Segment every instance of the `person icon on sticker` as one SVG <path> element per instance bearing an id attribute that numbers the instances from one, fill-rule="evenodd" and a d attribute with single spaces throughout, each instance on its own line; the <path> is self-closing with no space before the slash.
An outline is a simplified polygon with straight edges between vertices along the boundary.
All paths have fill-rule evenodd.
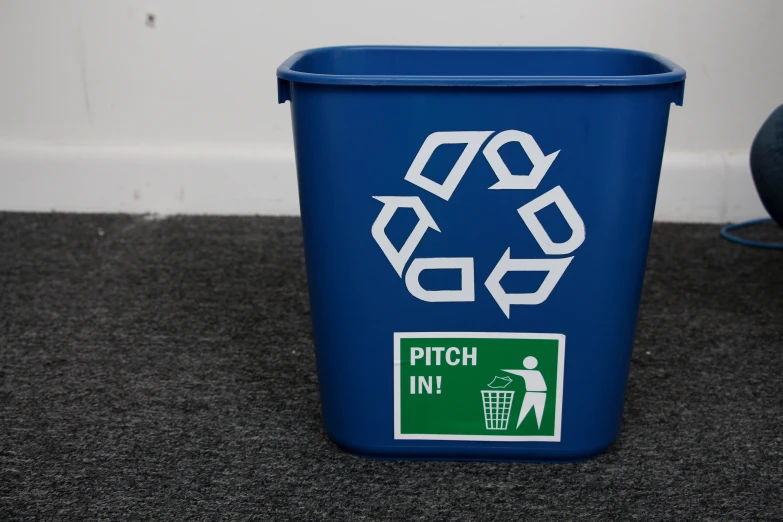
<path id="1" fill-rule="evenodd" d="M 524 370 L 501 370 L 504 372 L 519 376 L 524 379 L 526 392 L 524 396 L 519 416 L 516 427 L 518 428 L 532 409 L 535 413 L 539 430 L 540 429 L 546 402 L 546 398 L 547 386 L 540 371 L 536 370 L 539 361 L 533 356 L 528 356 L 523 361 Z"/>

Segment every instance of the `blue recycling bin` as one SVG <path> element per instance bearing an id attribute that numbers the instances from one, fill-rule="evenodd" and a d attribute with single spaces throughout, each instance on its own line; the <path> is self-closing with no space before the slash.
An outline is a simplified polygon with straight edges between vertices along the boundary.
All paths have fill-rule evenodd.
<path id="1" fill-rule="evenodd" d="M 324 427 L 332 439 L 348 451 L 381 458 L 571 461 L 595 456 L 613 443 L 619 432 L 671 102 L 682 105 L 685 71 L 661 56 L 628 50 L 585 48 L 334 47 L 304 51 L 291 56 L 277 70 L 279 103 L 290 101 L 313 329 Z"/>

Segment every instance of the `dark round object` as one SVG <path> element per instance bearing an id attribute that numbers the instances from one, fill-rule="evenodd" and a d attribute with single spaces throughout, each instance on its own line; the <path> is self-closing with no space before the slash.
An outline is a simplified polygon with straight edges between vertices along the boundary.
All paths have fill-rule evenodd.
<path id="1" fill-rule="evenodd" d="M 769 116 L 754 139 L 750 153 L 750 164 L 752 175 L 757 191 L 766 210 L 779 226 L 783 229 L 783 104 Z"/>

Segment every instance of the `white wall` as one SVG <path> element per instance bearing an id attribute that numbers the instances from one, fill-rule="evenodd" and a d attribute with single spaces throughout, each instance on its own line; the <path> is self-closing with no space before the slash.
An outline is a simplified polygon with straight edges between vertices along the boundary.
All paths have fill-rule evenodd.
<path id="1" fill-rule="evenodd" d="M 5 0 L 0 3 L 0 208 L 23 210 L 67 210 L 151 212 L 297 213 L 289 107 L 276 105 L 276 66 L 298 49 L 339 44 L 532 45 L 582 45 L 623 47 L 658 52 L 687 69 L 685 107 L 672 110 L 657 218 L 668 220 L 724 221 L 763 215 L 747 168 L 747 149 L 764 118 L 783 101 L 783 2 L 776 0 L 584 0 L 535 1 L 397 0 L 388 3 L 363 0 L 69 0 Z M 154 28 L 147 23 L 147 12 L 155 15 Z"/>

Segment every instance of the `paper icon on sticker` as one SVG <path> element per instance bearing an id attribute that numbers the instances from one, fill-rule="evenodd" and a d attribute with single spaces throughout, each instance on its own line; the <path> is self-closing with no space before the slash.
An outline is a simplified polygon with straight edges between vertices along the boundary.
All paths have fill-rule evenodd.
<path id="1" fill-rule="evenodd" d="M 496 376 L 491 383 L 488 384 L 488 387 L 494 389 L 502 389 L 508 386 L 512 382 L 512 378 L 506 376 L 500 377 Z"/>

